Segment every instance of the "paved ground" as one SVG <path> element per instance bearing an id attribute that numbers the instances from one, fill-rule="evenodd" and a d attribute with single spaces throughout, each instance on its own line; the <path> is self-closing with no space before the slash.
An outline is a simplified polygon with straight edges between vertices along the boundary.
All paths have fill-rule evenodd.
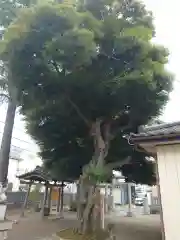
<path id="1" fill-rule="evenodd" d="M 128 206 L 124 206 L 122 207 L 117 207 L 115 211 L 108 217 L 109 221 L 114 223 L 115 225 L 115 232 L 117 235 L 117 240 L 160 240 L 162 239 L 161 234 L 161 227 L 160 216 L 158 215 L 143 215 L 143 207 L 133 207 L 133 217 L 126 217 L 128 209 Z"/>
<path id="2" fill-rule="evenodd" d="M 107 219 L 108 222 L 113 222 L 115 227 L 115 232 L 117 236 L 117 240 L 161 240 L 160 225 L 160 219 L 158 215 L 142 216 L 144 215 L 137 214 L 136 217 L 129 218 L 124 216 L 124 211 L 117 210 L 116 212 L 110 215 Z M 8 240 L 56 240 L 50 236 L 54 233 L 65 228 L 72 227 L 76 225 L 75 216 L 71 214 L 66 215 L 64 220 L 46 220 L 42 221 L 39 214 L 29 214 L 28 218 L 25 218 L 18 223 L 13 225 L 13 229 L 8 235 Z M 18 219 L 18 215 L 13 215 L 9 217 L 12 219 Z"/>
<path id="3" fill-rule="evenodd" d="M 110 217 L 109 221 L 114 223 L 115 229 L 115 233 L 117 237 L 117 240 L 161 240 L 161 235 L 160 218 L 158 215 L 142 216 L 143 215 L 136 217 L 128 217 L 116 216 Z"/>
<path id="4" fill-rule="evenodd" d="M 119 215 L 124 216 L 127 214 L 128 210 L 128 205 L 123 205 L 125 206 L 116 206 L 114 213 Z M 143 214 L 144 210 L 143 206 L 137 206 L 133 205 L 132 208 L 132 210 L 133 214 L 138 216 Z"/>
<path id="5" fill-rule="evenodd" d="M 8 234 L 8 240 L 36 240 L 41 239 L 54 240 L 51 236 L 58 231 L 65 228 L 74 227 L 76 224 L 75 220 L 71 216 L 66 217 L 66 219 L 62 220 L 43 220 L 40 218 L 40 214 L 36 213 L 38 214 L 29 214 L 28 217 L 21 219 L 18 224 L 13 224 L 13 229 Z M 11 219 L 16 220 L 18 219 L 18 215 L 13 215 L 15 216 L 10 216 Z"/>

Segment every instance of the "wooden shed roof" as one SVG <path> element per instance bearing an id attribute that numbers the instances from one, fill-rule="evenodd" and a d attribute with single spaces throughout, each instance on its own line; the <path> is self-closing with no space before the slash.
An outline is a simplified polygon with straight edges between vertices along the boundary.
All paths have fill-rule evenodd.
<path id="1" fill-rule="evenodd" d="M 38 166 L 33 170 L 28 172 L 20 175 L 16 177 L 18 178 L 22 181 L 38 182 L 42 183 L 40 182 L 47 182 L 49 183 L 53 181 L 56 183 L 60 183 L 65 181 L 68 182 L 73 182 L 69 180 L 69 181 L 65 179 L 59 180 L 60 179 L 55 179 L 55 178 L 51 176 L 51 174 L 46 171 L 45 171 L 43 167 Z"/>

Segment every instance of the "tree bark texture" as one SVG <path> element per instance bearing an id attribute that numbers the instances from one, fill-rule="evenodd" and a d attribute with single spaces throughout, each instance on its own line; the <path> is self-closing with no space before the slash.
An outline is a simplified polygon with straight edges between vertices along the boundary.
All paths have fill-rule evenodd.
<path id="1" fill-rule="evenodd" d="M 122 166 L 129 163 L 132 158 L 129 156 L 123 160 L 122 159 L 118 162 L 107 164 L 105 162 L 105 158 L 107 157 L 112 137 L 110 133 L 111 129 L 111 126 L 109 122 L 105 123 L 98 118 L 92 125 L 91 131 L 91 135 L 93 139 L 94 145 L 94 153 L 92 159 L 88 165 L 84 167 L 82 175 L 80 177 L 78 185 L 78 202 L 77 208 L 79 223 L 79 231 L 83 234 L 92 232 L 103 228 L 104 214 L 104 210 L 102 206 L 102 201 L 100 191 L 98 187 L 98 181 L 96 177 L 93 179 L 94 175 L 93 174 L 102 169 L 102 174 L 104 170 L 105 175 L 111 172 L 114 168 Z"/>
<path id="2" fill-rule="evenodd" d="M 102 216 L 101 197 L 100 190 L 97 186 L 97 182 L 94 181 L 88 173 L 88 166 L 83 171 L 82 175 L 79 180 L 78 189 L 78 211 L 79 227 L 79 231 L 84 234 L 86 233 L 90 233 L 97 230 L 101 229 L 103 226 Z M 99 168 L 103 168 L 105 164 L 105 158 L 108 154 L 110 138 L 109 140 L 109 125 L 104 125 L 102 129 L 101 120 L 96 120 L 96 122 L 92 125 L 91 134 L 93 138 L 94 142 L 94 154 L 92 160 L 89 165 L 89 166 L 95 168 L 93 169 Z"/>

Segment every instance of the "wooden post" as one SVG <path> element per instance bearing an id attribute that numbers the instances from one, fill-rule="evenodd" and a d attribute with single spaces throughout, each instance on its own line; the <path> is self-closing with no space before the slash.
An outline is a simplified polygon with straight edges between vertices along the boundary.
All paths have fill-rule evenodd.
<path id="1" fill-rule="evenodd" d="M 44 218 L 44 209 L 46 205 L 47 198 L 48 192 L 48 186 L 46 183 L 45 188 L 45 189 L 43 201 L 41 209 L 41 217 Z"/>
<path id="2" fill-rule="evenodd" d="M 63 181 L 61 187 L 60 200 L 60 216 L 63 217 L 63 213 L 64 201 L 64 183 Z"/>
<path id="3" fill-rule="evenodd" d="M 29 183 L 28 190 L 26 194 L 22 209 L 21 214 L 21 215 L 19 216 L 24 217 L 24 213 L 27 206 L 29 196 L 32 184 L 33 183 Z"/>
<path id="4" fill-rule="evenodd" d="M 107 213 L 108 213 L 108 204 L 109 206 L 108 197 L 108 186 L 106 183 L 105 188 L 104 201 L 104 212 Z"/>
<path id="5" fill-rule="evenodd" d="M 100 204 L 101 218 L 101 226 L 103 230 L 105 227 L 105 205 L 104 204 L 105 200 L 105 196 L 102 194 L 100 194 Z"/>
<path id="6" fill-rule="evenodd" d="M 48 207 L 50 210 L 51 206 L 51 199 L 52 195 L 51 197 L 52 193 L 52 186 L 50 186 L 49 189 L 48 204 Z"/>
<path id="7" fill-rule="evenodd" d="M 112 183 L 110 191 L 111 191 L 112 205 L 111 210 L 114 211 L 115 209 L 115 204 L 114 199 L 115 201 L 114 196 L 114 192 L 116 181 L 115 179 L 112 179 Z"/>
<path id="8" fill-rule="evenodd" d="M 57 207 L 57 213 L 60 213 L 60 205 L 61 191 L 61 187 L 59 187 L 58 190 L 58 194 Z"/>
<path id="9" fill-rule="evenodd" d="M 124 205 L 125 203 L 124 191 L 124 187 L 122 183 L 120 188 L 121 192 L 121 204 Z"/>

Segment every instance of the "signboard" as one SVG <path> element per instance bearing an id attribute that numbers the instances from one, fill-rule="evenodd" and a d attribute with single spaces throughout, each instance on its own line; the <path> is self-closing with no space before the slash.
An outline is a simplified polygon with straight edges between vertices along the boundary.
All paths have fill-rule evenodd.
<path id="1" fill-rule="evenodd" d="M 51 199 L 54 201 L 58 201 L 59 197 L 59 189 L 57 187 L 53 187 L 51 195 Z"/>

